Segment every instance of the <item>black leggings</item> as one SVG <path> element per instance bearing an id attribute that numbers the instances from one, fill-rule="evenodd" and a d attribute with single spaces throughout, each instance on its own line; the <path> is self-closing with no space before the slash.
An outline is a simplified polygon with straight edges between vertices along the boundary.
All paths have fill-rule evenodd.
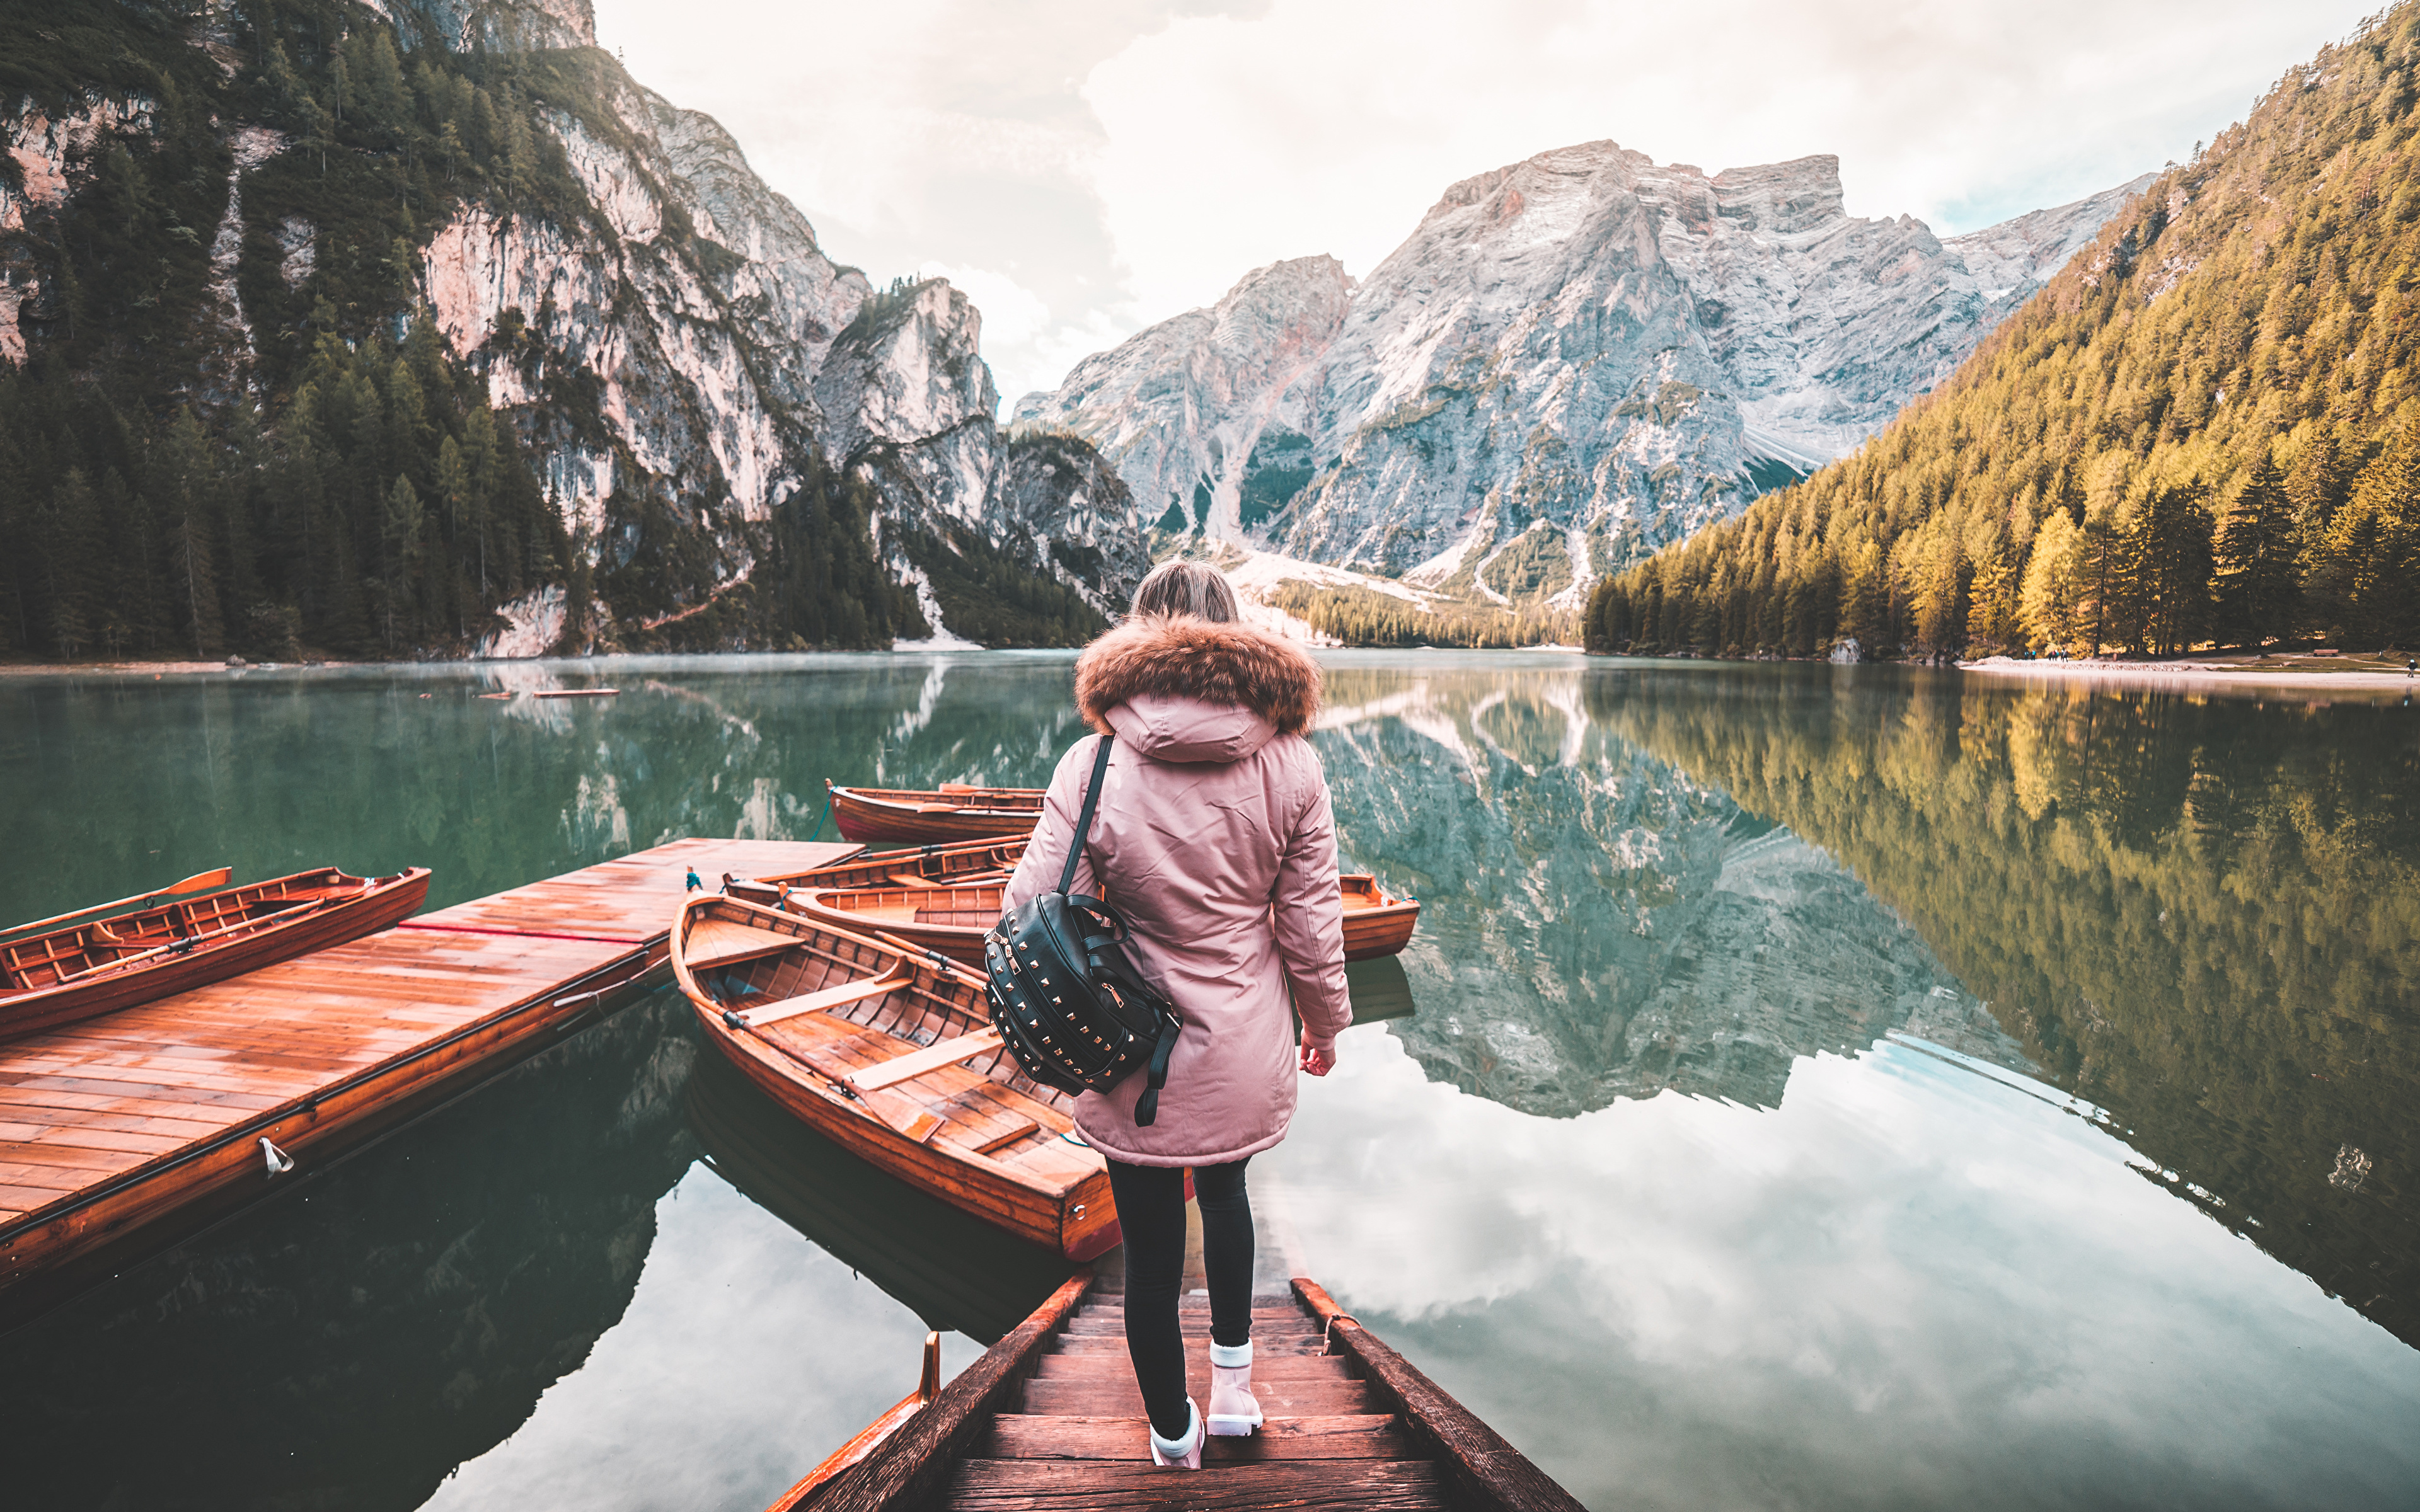
<path id="1" fill-rule="evenodd" d="M 1187 1245 L 1183 1169 L 1136 1165 L 1109 1159 L 1108 1170 L 1125 1242 L 1125 1325 L 1130 1358 L 1152 1427 L 1163 1439 L 1177 1440 L 1187 1428 L 1185 1353 L 1178 1304 Z M 1229 1348 L 1249 1342 L 1255 1237 L 1246 1181 L 1247 1160 L 1194 1168 L 1194 1185 L 1202 1223 L 1204 1266 L 1211 1304 L 1212 1341 Z"/>

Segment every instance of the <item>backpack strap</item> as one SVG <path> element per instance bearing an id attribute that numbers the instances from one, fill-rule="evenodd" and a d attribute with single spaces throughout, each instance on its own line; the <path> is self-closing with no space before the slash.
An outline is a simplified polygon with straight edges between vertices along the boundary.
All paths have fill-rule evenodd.
<path id="1" fill-rule="evenodd" d="M 1158 1038 L 1148 1066 L 1146 1089 L 1137 1103 L 1134 1118 L 1138 1127 L 1151 1127 L 1156 1121 L 1159 1094 L 1166 1082 L 1171 1059 L 1181 1031 L 1181 1023 L 1171 1013 L 1163 1018 Z"/>
<path id="2" fill-rule="evenodd" d="M 1104 734 L 1100 736 L 1091 778 L 1057 891 L 1063 895 L 1068 893 L 1074 880 L 1078 860 L 1086 848 L 1110 752 L 1113 735 Z"/>

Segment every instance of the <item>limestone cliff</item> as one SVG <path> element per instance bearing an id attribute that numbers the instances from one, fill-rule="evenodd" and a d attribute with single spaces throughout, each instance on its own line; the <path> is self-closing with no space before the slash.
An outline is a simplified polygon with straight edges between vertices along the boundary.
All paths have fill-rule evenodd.
<path id="1" fill-rule="evenodd" d="M 877 548 L 944 634 L 952 609 L 911 559 L 909 539 L 974 540 L 1072 588 L 1105 616 L 1123 609 L 1143 563 L 1138 520 L 1069 499 L 1018 515 L 1000 495 L 1006 442 L 993 423 L 998 397 L 980 352 L 981 316 L 962 294 L 937 279 L 878 296 L 860 271 L 834 263 L 799 210 L 752 174 L 736 142 L 707 116 L 677 108 L 598 61 L 601 87 L 589 111 L 546 115 L 602 224 L 581 228 L 468 205 L 433 239 L 427 256 L 428 299 L 458 352 L 479 351 L 514 311 L 543 365 L 587 374 L 600 402 L 567 412 L 502 365 L 492 370 L 493 393 L 546 447 L 550 480 L 567 516 L 616 561 L 643 536 L 648 507 L 670 510 L 714 548 L 711 578 L 679 585 L 686 596 L 712 595 L 756 565 L 738 523 L 757 521 L 801 486 L 811 455 L 872 483 L 882 502 L 875 523 Z M 584 45 L 585 0 L 550 0 L 513 32 L 549 45 Z M 1080 518 L 1072 546 L 1115 541 L 1110 551 L 1059 551 L 1032 520 Z M 473 23 L 432 0 L 440 35 Z M 492 46 L 502 24 L 483 7 Z M 1070 561 L 1098 563 L 1089 577 Z"/>
<path id="2" fill-rule="evenodd" d="M 1836 158 L 1819 157 L 1714 175 L 1596 142 L 1549 152 L 1450 186 L 1408 239 L 1356 285 L 1330 258 L 1307 258 L 1253 271 L 1215 306 L 1164 322 L 1079 364 L 1057 392 L 1021 399 L 1016 415 L 1087 435 L 1117 464 L 1148 515 L 1212 535 L 1500 598 L 1576 596 L 1595 576 L 1740 509 L 1756 493 L 1850 449 L 1951 368 L 2102 226 L 2139 183 L 1946 241 L 1912 217 L 1877 221 L 1846 216 Z"/>

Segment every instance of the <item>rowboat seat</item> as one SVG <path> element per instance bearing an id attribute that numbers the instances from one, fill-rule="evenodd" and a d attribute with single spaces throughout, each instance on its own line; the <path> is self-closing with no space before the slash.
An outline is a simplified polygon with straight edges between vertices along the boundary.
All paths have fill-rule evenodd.
<path id="1" fill-rule="evenodd" d="M 692 971 L 711 969 L 786 949 L 797 943 L 797 937 L 791 933 L 719 919 L 703 922 L 690 934 L 689 957 Z"/>
<path id="2" fill-rule="evenodd" d="M 922 1047 L 897 1036 L 858 1025 L 836 1013 L 816 1013 L 784 1023 L 770 1035 L 828 1076 L 844 1083 L 864 1099 L 870 1110 L 920 1143 L 942 1144 L 968 1154 L 1001 1160 L 1000 1151 L 1036 1134 L 1053 1135 L 1070 1123 L 1065 1117 L 1012 1088 L 969 1070 L 962 1062 L 1001 1048 L 996 1033 L 987 1029 Z M 1084 1158 L 1073 1146 L 1061 1147 L 1054 1137 L 1047 1148 L 1032 1147 L 1017 1157 L 1027 1167 L 1039 1170 L 1082 1165 Z"/>
<path id="3" fill-rule="evenodd" d="M 849 1072 L 845 1080 L 861 1091 L 876 1091 L 916 1078 L 1000 1048 L 1002 1041 L 997 1030 L 987 1028 L 961 1036 Z"/>
<path id="4" fill-rule="evenodd" d="M 902 979 L 880 979 L 847 982 L 745 1010 L 724 1010 L 726 1017 L 737 1019 L 741 1026 L 752 1028 L 850 1004 L 894 991 L 909 984 Z"/>

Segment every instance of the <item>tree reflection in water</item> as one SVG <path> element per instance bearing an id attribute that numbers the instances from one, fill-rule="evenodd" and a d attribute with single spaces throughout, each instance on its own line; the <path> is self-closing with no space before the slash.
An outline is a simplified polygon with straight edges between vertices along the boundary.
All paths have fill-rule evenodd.
<path id="1" fill-rule="evenodd" d="M 2405 1339 L 2420 1344 L 2420 1237 L 2403 1183 L 2420 1151 L 2420 745 L 2412 710 L 2399 704 L 2051 690 L 1871 669 L 1725 669 L 1722 676 L 1606 669 L 1587 683 L 1590 721 L 1828 850 L 1908 921 L 2054 1083 L 2106 1109 L 2127 1141 L 2163 1169 L 2149 1172 Z"/>

